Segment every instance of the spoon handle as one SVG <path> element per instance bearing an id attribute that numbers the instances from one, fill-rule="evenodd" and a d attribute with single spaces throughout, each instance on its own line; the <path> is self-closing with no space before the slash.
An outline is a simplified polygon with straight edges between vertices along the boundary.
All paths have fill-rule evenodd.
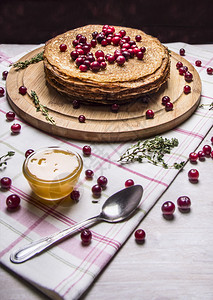
<path id="1" fill-rule="evenodd" d="M 71 227 L 69 227 L 61 231 L 44 238 L 41 239 L 24 246 L 20 249 L 16 250 L 11 254 L 10 258 L 11 262 L 16 263 L 21 263 L 29 259 L 57 242 L 74 233 L 79 229 L 85 226 L 92 224 L 97 221 L 100 220 L 99 216 L 95 216 L 81 222 Z"/>

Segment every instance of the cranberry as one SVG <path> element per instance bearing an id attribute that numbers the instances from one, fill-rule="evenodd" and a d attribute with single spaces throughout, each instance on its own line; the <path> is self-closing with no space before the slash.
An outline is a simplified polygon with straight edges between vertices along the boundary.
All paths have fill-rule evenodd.
<path id="1" fill-rule="evenodd" d="M 114 63 L 115 59 L 115 57 L 116 56 L 111 55 L 107 56 L 107 61 L 110 63 Z"/>
<path id="2" fill-rule="evenodd" d="M 111 34 L 112 36 L 113 34 L 113 29 L 109 27 L 109 29 L 108 27 L 105 33 L 107 35 Z"/>
<path id="3" fill-rule="evenodd" d="M 141 52 L 139 48 L 138 47 L 134 47 L 136 48 L 133 48 L 134 53 L 136 56 L 138 52 Z"/>
<path id="4" fill-rule="evenodd" d="M 119 43 L 121 39 L 120 37 L 116 36 L 115 35 L 112 39 L 112 41 L 113 45 L 117 46 Z"/>
<path id="5" fill-rule="evenodd" d="M 201 67 L 202 62 L 200 60 L 196 60 L 195 63 L 195 64 L 197 67 Z"/>
<path id="6" fill-rule="evenodd" d="M 6 114 L 6 119 L 9 121 L 13 121 L 15 118 L 15 113 L 11 111 L 8 111 Z"/>
<path id="7" fill-rule="evenodd" d="M 122 51 L 120 50 L 115 50 L 114 53 L 114 57 L 116 58 L 121 55 L 122 55 Z"/>
<path id="8" fill-rule="evenodd" d="M 211 138 L 211 142 L 213 145 L 213 135 Z"/>
<path id="9" fill-rule="evenodd" d="M 24 86 L 20 86 L 19 88 L 19 92 L 21 95 L 25 95 L 27 92 L 27 88 Z"/>
<path id="10" fill-rule="evenodd" d="M 181 48 L 179 51 L 180 55 L 183 56 L 185 55 L 185 49 Z"/>
<path id="11" fill-rule="evenodd" d="M 95 72 L 100 70 L 100 66 L 101 67 L 99 63 L 96 61 L 92 61 L 94 62 L 91 62 L 90 66 L 91 70 Z"/>
<path id="12" fill-rule="evenodd" d="M 191 82 L 193 77 L 192 73 L 188 71 L 184 74 L 184 77 L 187 82 Z"/>
<path id="13" fill-rule="evenodd" d="M 4 96 L 5 91 L 4 88 L 0 87 L 0 96 Z"/>
<path id="14" fill-rule="evenodd" d="M 131 179 L 129 179 L 125 181 L 125 187 L 129 187 L 134 185 L 134 181 Z"/>
<path id="15" fill-rule="evenodd" d="M 183 63 L 179 61 L 176 63 L 176 68 L 179 69 L 182 67 L 183 67 Z"/>
<path id="16" fill-rule="evenodd" d="M 100 42 L 101 44 L 101 42 L 105 37 L 103 33 L 99 33 L 96 38 L 99 44 Z"/>
<path id="17" fill-rule="evenodd" d="M 11 195 L 7 197 L 6 202 L 7 207 L 10 209 L 14 209 L 18 208 L 18 207 L 20 204 L 20 198 L 19 196 L 15 194 L 11 194 Z"/>
<path id="18" fill-rule="evenodd" d="M 82 35 L 81 34 L 77 34 L 76 36 L 76 40 L 80 40 L 79 39 Z"/>
<path id="19" fill-rule="evenodd" d="M 161 209 L 164 215 L 172 215 L 174 213 L 175 209 L 175 205 L 174 203 L 170 201 L 166 201 L 162 206 Z"/>
<path id="20" fill-rule="evenodd" d="M 85 36 L 81 35 L 78 40 L 79 43 L 85 44 L 87 40 L 87 38 Z"/>
<path id="21" fill-rule="evenodd" d="M 99 178 L 98 176 L 97 182 L 103 189 L 106 188 L 107 183 L 108 181 L 106 177 L 104 176 L 100 176 Z"/>
<path id="22" fill-rule="evenodd" d="M 141 40 L 141 35 L 136 35 L 135 38 L 136 42 L 140 42 Z"/>
<path id="23" fill-rule="evenodd" d="M 72 56 L 70 57 L 74 60 L 76 60 L 78 58 L 79 54 L 77 50 L 73 50 L 70 55 Z"/>
<path id="24" fill-rule="evenodd" d="M 84 59 L 82 57 L 78 57 L 75 61 L 75 62 L 78 67 L 82 64 L 84 63 Z"/>
<path id="25" fill-rule="evenodd" d="M 170 102 L 170 97 L 168 96 L 163 96 L 162 99 L 162 104 L 165 105 L 166 105 L 167 102 Z"/>
<path id="26" fill-rule="evenodd" d="M 108 45 L 109 44 L 110 45 L 112 41 L 112 37 L 110 36 L 109 35 L 106 39 Z"/>
<path id="27" fill-rule="evenodd" d="M 97 31 L 94 31 L 92 34 L 93 39 L 95 39 L 97 37 L 98 33 Z"/>
<path id="28" fill-rule="evenodd" d="M 130 44 L 128 43 L 124 43 L 122 46 L 122 48 L 129 49 L 130 48 Z"/>
<path id="29" fill-rule="evenodd" d="M 112 112 L 118 112 L 120 106 L 119 105 L 115 103 L 116 104 L 112 104 L 111 108 Z"/>
<path id="30" fill-rule="evenodd" d="M 9 189 L 12 183 L 12 180 L 8 177 L 2 177 L 0 183 L 1 181 L 1 188 L 5 189 Z"/>
<path id="31" fill-rule="evenodd" d="M 67 49 L 67 45 L 65 44 L 61 44 L 59 47 L 61 52 L 65 52 Z"/>
<path id="32" fill-rule="evenodd" d="M 119 32 L 123 38 L 126 34 L 126 31 L 124 30 L 120 30 Z"/>
<path id="33" fill-rule="evenodd" d="M 70 195 L 70 198 L 75 201 L 77 201 L 75 202 L 79 201 L 80 196 L 80 192 L 77 190 L 73 190 Z"/>
<path id="34" fill-rule="evenodd" d="M 146 113 L 146 118 L 149 119 L 153 119 L 154 117 L 154 112 L 151 110 L 147 110 Z"/>
<path id="35" fill-rule="evenodd" d="M 94 175 L 94 173 L 91 169 L 87 169 L 85 172 L 86 179 L 92 179 Z"/>
<path id="36" fill-rule="evenodd" d="M 183 90 L 185 94 L 189 94 L 191 91 L 191 87 L 188 85 L 184 86 L 184 89 Z"/>
<path id="37" fill-rule="evenodd" d="M 86 119 L 84 115 L 79 115 L 78 119 L 80 123 L 84 123 Z"/>
<path id="38" fill-rule="evenodd" d="M 19 133 L 21 129 L 21 125 L 19 124 L 13 124 L 11 127 L 11 131 L 14 133 Z"/>
<path id="39" fill-rule="evenodd" d="M 144 230 L 142 229 L 137 229 L 134 234 L 135 236 L 136 241 L 140 241 L 138 242 L 143 241 L 144 241 L 144 240 L 146 236 L 146 234 Z"/>
<path id="40" fill-rule="evenodd" d="M 129 53 L 131 58 L 133 58 L 135 54 L 133 49 L 129 49 L 127 50 Z"/>
<path id="41" fill-rule="evenodd" d="M 185 210 L 190 208 L 191 204 L 190 198 L 186 196 L 180 196 L 177 200 L 177 204 L 178 208 L 183 209 Z"/>
<path id="42" fill-rule="evenodd" d="M 198 154 L 194 152 L 193 152 L 189 154 L 189 160 L 192 162 L 196 162 L 198 159 Z"/>
<path id="43" fill-rule="evenodd" d="M 82 242 L 84 245 L 88 245 L 90 243 L 92 238 L 92 234 L 90 230 L 89 229 L 85 229 L 81 231 L 81 238 Z"/>
<path id="44" fill-rule="evenodd" d="M 206 156 L 209 156 L 211 152 L 211 146 L 207 145 L 204 145 L 203 147 L 203 151 Z"/>
<path id="45" fill-rule="evenodd" d="M 79 66 L 80 71 L 82 72 L 86 72 L 88 69 L 86 65 L 84 64 L 83 64 Z"/>
<path id="46" fill-rule="evenodd" d="M 84 54 L 88 54 L 90 51 L 91 47 L 88 45 L 84 45 L 83 44 L 82 49 L 84 52 Z"/>
<path id="47" fill-rule="evenodd" d="M 130 41 L 130 37 L 125 35 L 123 38 L 127 43 Z"/>
<path id="48" fill-rule="evenodd" d="M 212 150 L 210 154 L 211 158 L 213 158 L 213 152 Z"/>
<path id="49" fill-rule="evenodd" d="M 91 147 L 87 145 L 85 145 L 82 149 L 84 155 L 86 156 L 90 156 L 91 154 Z"/>
<path id="50" fill-rule="evenodd" d="M 101 42 L 101 45 L 104 47 L 108 45 L 107 39 L 103 39 Z"/>
<path id="51" fill-rule="evenodd" d="M 6 80 L 8 73 L 8 71 L 3 71 L 2 74 L 2 79 L 5 80 Z"/>
<path id="52" fill-rule="evenodd" d="M 142 60 L 144 55 L 143 52 L 139 51 L 136 53 L 137 58 L 140 60 Z"/>
<path id="53" fill-rule="evenodd" d="M 102 56 L 97 58 L 97 62 L 100 63 L 105 61 L 105 58 Z"/>
<path id="54" fill-rule="evenodd" d="M 32 149 L 28 149 L 25 153 L 25 157 L 27 158 L 30 154 L 34 152 L 34 150 Z"/>
<path id="55" fill-rule="evenodd" d="M 213 68 L 209 67 L 207 69 L 207 73 L 208 75 L 212 75 L 213 73 Z"/>
<path id="56" fill-rule="evenodd" d="M 100 197 L 101 195 L 102 189 L 100 185 L 98 184 L 97 184 L 93 186 L 92 189 L 92 193 L 94 197 Z"/>
<path id="57" fill-rule="evenodd" d="M 179 68 L 179 73 L 180 75 L 184 75 L 186 72 L 186 68 L 185 70 L 184 66 L 183 66 Z"/>
<path id="58" fill-rule="evenodd" d="M 165 105 L 165 109 L 166 111 L 170 111 L 173 110 L 173 103 L 171 102 L 167 102 Z"/>
<path id="59" fill-rule="evenodd" d="M 101 62 L 100 65 L 101 69 L 105 69 L 107 65 L 105 61 Z"/>
<path id="60" fill-rule="evenodd" d="M 196 182 L 198 180 L 199 176 L 199 172 L 195 169 L 191 169 L 190 171 L 189 169 L 188 176 L 189 180 L 191 181 L 195 181 Z"/>
<path id="61" fill-rule="evenodd" d="M 73 100 L 72 104 L 74 109 L 78 109 L 80 106 L 80 102 L 77 100 Z"/>
<path id="62" fill-rule="evenodd" d="M 125 58 L 127 61 L 130 57 L 130 54 L 128 50 L 124 51 L 122 51 L 122 54 Z"/>
<path id="63" fill-rule="evenodd" d="M 116 59 L 117 64 L 119 65 L 123 65 L 126 61 L 125 57 L 123 55 L 119 55 Z"/>
<path id="64" fill-rule="evenodd" d="M 136 45 L 136 42 L 134 40 L 130 40 L 128 43 L 130 44 L 130 46 Z M 142 49 L 141 50 L 143 53 Z M 145 48 L 144 46 L 143 48 Z"/>
<path id="65" fill-rule="evenodd" d="M 204 159 L 205 161 L 205 153 L 203 151 L 199 151 L 198 154 L 199 160 L 203 161 Z"/>
<path id="66" fill-rule="evenodd" d="M 78 41 L 77 40 L 73 40 L 72 43 L 75 48 L 78 44 Z"/>
<path id="67" fill-rule="evenodd" d="M 91 45 L 93 48 L 96 47 L 97 43 L 98 42 L 94 39 L 91 40 Z"/>
<path id="68" fill-rule="evenodd" d="M 79 55 L 80 57 L 80 55 L 84 55 L 85 54 L 83 49 L 81 48 L 77 49 L 76 50 Z"/>
<path id="69" fill-rule="evenodd" d="M 91 62 L 87 59 L 86 59 L 83 64 L 84 65 L 87 67 L 88 70 L 90 67 Z"/>
<path id="70" fill-rule="evenodd" d="M 146 52 L 146 49 L 143 45 L 140 49 L 141 52 L 144 53 Z"/>

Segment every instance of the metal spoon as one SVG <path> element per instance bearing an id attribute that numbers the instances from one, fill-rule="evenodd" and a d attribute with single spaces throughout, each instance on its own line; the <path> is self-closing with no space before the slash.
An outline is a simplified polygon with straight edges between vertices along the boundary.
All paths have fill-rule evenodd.
<path id="1" fill-rule="evenodd" d="M 103 205 L 101 213 L 99 215 L 92 217 L 73 226 L 63 230 L 59 232 L 31 243 L 25 246 L 11 254 L 10 258 L 11 262 L 16 263 L 21 263 L 29 259 L 52 245 L 77 231 L 81 228 L 92 224 L 98 221 L 104 221 L 112 223 L 121 221 L 128 218 L 131 214 L 135 211 L 139 204 L 143 193 L 143 188 L 139 185 L 135 185 L 119 191 L 108 198 Z"/>

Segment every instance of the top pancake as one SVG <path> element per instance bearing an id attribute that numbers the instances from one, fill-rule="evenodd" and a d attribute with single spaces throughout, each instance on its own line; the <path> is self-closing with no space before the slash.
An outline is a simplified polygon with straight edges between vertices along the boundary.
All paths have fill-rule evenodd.
<path id="1" fill-rule="evenodd" d="M 46 43 L 45 48 L 44 57 L 53 68 L 65 77 L 86 82 L 103 83 L 121 83 L 141 80 L 142 79 L 156 72 L 161 67 L 163 60 L 169 56 L 164 46 L 155 38 L 146 34 L 140 30 L 115 26 L 115 31 L 118 32 L 122 29 L 126 30 L 126 35 L 129 36 L 133 41 L 136 35 L 141 35 L 142 38 L 140 42 L 136 42 L 138 47 L 146 46 L 146 51 L 143 60 L 139 60 L 136 58 L 130 59 L 122 66 L 118 66 L 117 63 L 112 64 L 108 64 L 106 69 L 94 73 L 93 71 L 82 72 L 77 68 L 70 56 L 71 51 L 75 50 L 71 42 L 76 39 L 76 35 L 79 34 L 86 36 L 88 41 L 90 41 L 92 37 L 92 32 L 96 31 L 101 33 L 102 25 L 89 25 L 68 31 L 63 34 L 57 36 Z M 119 46 L 108 45 L 104 47 L 99 44 L 90 51 L 94 53 L 98 50 L 102 50 L 106 54 L 113 54 L 116 49 L 120 49 Z M 63 43 L 67 44 L 67 51 L 63 52 L 59 52 L 59 46 Z"/>

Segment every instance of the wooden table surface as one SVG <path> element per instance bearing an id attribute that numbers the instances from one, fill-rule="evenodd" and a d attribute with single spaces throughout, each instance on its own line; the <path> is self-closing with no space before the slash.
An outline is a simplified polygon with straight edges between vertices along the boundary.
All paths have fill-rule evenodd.
<path id="1" fill-rule="evenodd" d="M 123 299 L 162 300 L 174 300 L 178 299 L 185 300 L 213 300 L 213 186 L 213 158 L 206 158 L 203 162 L 199 161 L 196 165 L 188 162 L 183 171 L 178 175 L 170 186 L 150 211 L 144 220 L 139 224 L 138 228 L 143 228 L 147 234 L 145 244 L 137 244 L 132 233 L 124 245 L 86 293 L 80 298 L 85 300 L 108 299 L 114 299 L 119 300 Z M 1 265 L 0 274 L 0 296 L 1 300 L 32 299 L 30 300 L 49 299 L 45 295 L 25 281 L 15 275 Z M 167 220 L 163 218 L 161 211 L 161 206 L 165 201 L 170 200 L 176 203 L 177 198 L 182 195 L 186 195 L 190 197 L 192 204 L 190 212 L 186 213 L 181 213 L 177 208 L 173 220 Z M 192 168 L 197 168 L 200 174 L 200 178 L 198 184 L 193 184 L 188 181 L 187 176 L 188 170 Z M 197 150 L 201 150 L 203 145 L 207 144 L 211 145 L 211 138 L 213 134 L 212 128 Z M 18 46 L 19 51 L 23 46 Z"/>

